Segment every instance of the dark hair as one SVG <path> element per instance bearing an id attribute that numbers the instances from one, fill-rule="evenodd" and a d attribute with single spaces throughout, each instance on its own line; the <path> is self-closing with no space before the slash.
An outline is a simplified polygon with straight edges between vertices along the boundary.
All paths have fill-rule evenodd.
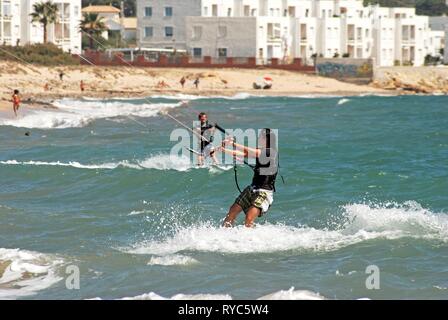
<path id="1" fill-rule="evenodd" d="M 261 132 L 263 137 L 265 138 L 266 144 L 266 148 L 270 148 L 277 149 L 276 143 L 277 143 L 276 135 L 275 134 L 272 130 L 271 128 L 263 128 Z"/>
<path id="2" fill-rule="evenodd" d="M 206 116 L 208 115 L 204 112 L 200 112 L 202 113 L 199 113 L 198 118 L 200 120 L 202 116 Z"/>
<path id="3" fill-rule="evenodd" d="M 14 92 L 14 94 L 19 94 L 19 90 L 15 89 Z"/>

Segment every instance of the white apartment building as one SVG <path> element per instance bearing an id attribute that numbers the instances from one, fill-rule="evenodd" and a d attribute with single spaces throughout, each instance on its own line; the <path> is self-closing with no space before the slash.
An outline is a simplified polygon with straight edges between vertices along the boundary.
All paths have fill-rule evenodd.
<path id="1" fill-rule="evenodd" d="M 153 47 L 187 49 L 192 56 L 209 56 L 217 58 L 232 57 L 256 57 L 264 61 L 273 58 L 288 60 L 298 58 L 310 62 L 313 56 L 321 56 L 327 58 L 347 56 L 354 58 L 374 58 L 377 64 L 383 66 L 391 66 L 397 63 L 404 64 L 423 65 L 425 56 L 440 49 L 439 35 L 431 34 L 427 16 L 416 16 L 414 8 L 383 8 L 377 5 L 364 7 L 362 0 L 164 0 L 137 0 L 138 33 L 137 38 L 139 47 Z"/>
<path id="2" fill-rule="evenodd" d="M 20 19 L 20 0 L 0 0 L 0 44 L 12 45 L 16 45 L 18 40 L 20 39 L 21 26 Z"/>
<path id="3" fill-rule="evenodd" d="M 441 48 L 444 48 L 444 62 L 448 64 L 448 16 L 437 16 L 435 17 L 430 17 L 429 22 L 432 34 L 432 41 L 435 42 L 434 48 L 437 49 L 438 47 L 438 43 L 441 42 Z M 441 55 L 440 48 L 436 54 Z"/>
<path id="4" fill-rule="evenodd" d="M 0 0 L 0 40 L 1 44 L 16 45 L 43 43 L 43 28 L 41 24 L 31 21 L 30 13 L 33 13 L 33 5 L 41 0 Z M 79 31 L 79 26 L 81 19 L 81 0 L 56 0 L 52 1 L 58 6 L 58 21 L 54 24 L 47 26 L 48 36 L 48 41 L 55 44 L 64 50 L 77 54 L 81 53 L 81 35 Z"/>
<path id="5" fill-rule="evenodd" d="M 54 43 L 65 51 L 77 54 L 81 53 L 81 35 L 79 29 L 81 18 L 81 0 L 52 0 L 58 7 L 58 21 L 54 24 L 52 24 L 47 27 L 48 37 L 48 41 Z M 43 42 L 43 28 L 41 24 L 31 21 L 30 13 L 33 12 L 33 4 L 40 2 L 40 0 L 21 0 L 21 44 L 34 44 Z"/>

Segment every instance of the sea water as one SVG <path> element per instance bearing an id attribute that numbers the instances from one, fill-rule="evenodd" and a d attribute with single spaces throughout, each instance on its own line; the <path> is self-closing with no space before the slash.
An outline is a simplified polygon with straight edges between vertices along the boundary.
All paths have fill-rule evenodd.
<path id="1" fill-rule="evenodd" d="M 183 96 L 140 99 L 62 99 L 54 103 L 58 109 L 31 110 L 15 119 L 0 119 L 0 299 L 258 299 L 394 299 L 447 299 L 448 295 L 448 102 L 447 96 L 355 97 L 257 97 L 241 94 L 232 98 Z M 285 183 L 278 179 L 274 203 L 266 216 L 258 220 L 256 228 L 223 229 L 219 225 L 238 193 L 231 165 L 197 168 L 191 154 L 170 156 L 171 149 L 178 142 L 169 140 L 172 131 L 181 126 L 166 116 L 166 112 L 192 127 L 198 111 L 208 112 L 210 120 L 226 128 L 256 129 L 266 127 L 278 129 L 281 170 Z M 250 184 L 251 170 L 241 165 L 238 169 L 239 184 Z M 377 289 L 365 285 L 373 265 L 379 273 Z M 79 268 L 79 289 L 67 285 L 72 267 Z M 189 107 L 180 102 L 189 99 Z"/>

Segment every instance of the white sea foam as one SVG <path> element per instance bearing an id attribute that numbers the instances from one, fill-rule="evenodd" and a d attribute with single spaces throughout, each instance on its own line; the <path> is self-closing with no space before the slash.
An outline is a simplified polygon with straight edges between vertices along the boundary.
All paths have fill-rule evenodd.
<path id="1" fill-rule="evenodd" d="M 184 265 L 190 265 L 199 263 L 200 262 L 191 257 L 183 255 L 176 254 L 174 255 L 158 256 L 154 256 L 148 261 L 147 265 L 160 265 L 165 266 Z"/>
<path id="2" fill-rule="evenodd" d="M 125 297 L 118 300 L 232 300 L 232 296 L 225 294 L 177 294 L 169 298 L 164 297 L 152 292 L 140 295 L 132 297 Z"/>
<path id="3" fill-rule="evenodd" d="M 48 109 L 44 110 L 30 110 L 24 115 L 16 119 L 0 119 L 0 125 L 8 125 L 18 127 L 48 129 L 60 129 L 76 127 L 83 127 L 98 119 L 102 119 L 118 117 L 127 117 L 131 116 L 140 117 L 151 117 L 155 116 L 160 112 L 172 108 L 178 107 L 180 104 L 169 103 L 161 104 L 137 104 L 121 101 L 95 100 L 83 100 L 63 99 L 53 103 L 57 109 L 52 110 Z"/>
<path id="4" fill-rule="evenodd" d="M 146 159 L 138 162 L 139 166 L 146 169 L 169 170 L 186 171 L 196 166 L 192 162 L 189 157 L 183 156 L 161 154 Z"/>
<path id="5" fill-rule="evenodd" d="M 0 248 L 0 264 L 6 267 L 0 278 L 0 299 L 14 299 L 35 294 L 39 291 L 45 289 L 62 280 L 56 273 L 58 267 L 63 263 L 62 259 L 56 258 L 41 253 L 17 249 L 10 249 Z"/>
<path id="6" fill-rule="evenodd" d="M 51 166 L 68 167 L 91 170 L 110 170 L 120 168 L 125 168 L 141 170 L 147 169 L 164 170 L 187 171 L 191 169 L 207 169 L 212 174 L 217 174 L 232 168 L 231 166 L 210 166 L 198 167 L 192 162 L 190 158 L 183 156 L 164 154 L 160 154 L 142 160 L 109 162 L 94 164 L 83 164 L 76 161 L 63 162 L 59 161 L 28 161 L 8 160 L 0 161 L 0 165 L 39 166 Z"/>
<path id="7" fill-rule="evenodd" d="M 217 227 L 209 223 L 180 228 L 173 235 L 161 240 L 148 240 L 124 250 L 136 254 L 149 254 L 162 255 L 179 253 L 185 251 L 217 252 L 238 254 L 275 252 L 292 250 L 301 251 L 313 251 L 324 252 L 337 250 L 361 242 L 377 239 L 385 239 L 390 240 L 407 237 L 448 242 L 448 216 L 442 213 L 436 214 L 424 209 L 416 203 L 410 202 L 402 205 L 394 204 L 388 204 L 380 206 L 370 206 L 366 204 L 353 204 L 343 207 L 347 222 L 336 230 L 317 229 L 304 226 L 290 226 L 278 224 L 271 224 L 259 225 L 251 230 L 241 226 L 230 229 Z"/>
<path id="8" fill-rule="evenodd" d="M 344 98 L 342 99 L 340 99 L 337 104 L 340 105 L 346 104 L 347 103 L 351 101 L 350 99 Z"/>
<path id="9" fill-rule="evenodd" d="M 228 294 L 206 294 L 202 293 L 198 294 L 177 294 L 169 298 L 165 297 L 153 292 L 143 294 L 131 297 L 125 297 L 118 300 L 233 300 L 232 296 Z M 256 300 L 322 300 L 327 299 L 319 294 L 311 291 L 305 290 L 295 290 L 293 287 L 288 290 L 281 290 L 261 297 Z M 101 298 L 95 298 L 92 300 L 101 300 Z"/>
<path id="10" fill-rule="evenodd" d="M 277 292 L 270 294 L 264 296 L 257 299 L 258 300 L 323 300 L 326 298 L 316 293 L 311 291 L 305 290 L 297 290 L 296 291 L 294 287 L 292 287 L 288 290 L 281 290 Z"/>
<path id="11" fill-rule="evenodd" d="M 0 161 L 0 164 L 7 165 L 35 166 L 50 166 L 71 167 L 81 169 L 91 169 L 89 170 L 98 169 L 114 169 L 121 166 L 124 167 L 131 167 L 140 168 L 136 165 L 133 165 L 125 161 L 121 162 L 114 163 L 92 164 L 82 164 L 76 161 L 66 162 L 68 163 L 57 161 L 53 161 L 48 162 L 44 161 L 26 161 L 8 160 L 6 161 Z"/>

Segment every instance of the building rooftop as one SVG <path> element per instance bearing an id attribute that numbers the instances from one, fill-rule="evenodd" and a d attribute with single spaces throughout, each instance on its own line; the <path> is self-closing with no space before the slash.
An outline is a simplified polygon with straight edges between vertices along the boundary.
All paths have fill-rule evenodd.
<path id="1" fill-rule="evenodd" d="M 117 8 L 109 5 L 89 5 L 89 6 L 82 8 L 82 12 L 85 13 L 115 13 L 119 14 L 120 13 L 120 9 Z"/>

